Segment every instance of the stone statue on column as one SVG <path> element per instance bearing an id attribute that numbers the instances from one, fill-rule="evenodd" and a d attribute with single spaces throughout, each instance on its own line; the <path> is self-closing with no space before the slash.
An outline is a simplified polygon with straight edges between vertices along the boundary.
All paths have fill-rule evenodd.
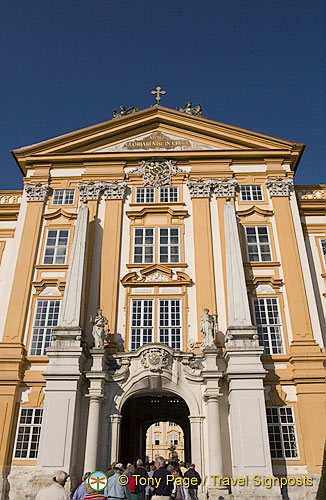
<path id="1" fill-rule="evenodd" d="M 108 322 L 107 318 L 102 314 L 102 309 L 98 307 L 96 317 L 94 319 L 92 315 L 90 318 L 90 323 L 93 324 L 92 334 L 94 342 L 94 348 L 104 348 L 104 341 L 108 333 L 109 333 Z"/>
<path id="2" fill-rule="evenodd" d="M 204 337 L 201 345 L 201 349 L 207 348 L 210 347 L 215 347 L 214 337 L 215 323 L 215 319 L 213 315 L 209 314 L 209 309 L 205 308 L 204 311 L 204 315 L 201 316 L 200 321 L 200 331 L 202 332 L 203 336 Z"/>

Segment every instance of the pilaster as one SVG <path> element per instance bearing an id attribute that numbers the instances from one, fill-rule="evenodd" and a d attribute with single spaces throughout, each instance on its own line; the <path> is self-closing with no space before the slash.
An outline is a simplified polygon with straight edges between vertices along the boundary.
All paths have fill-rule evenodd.
<path id="1" fill-rule="evenodd" d="M 216 302 L 214 273 L 213 254 L 211 221 L 210 208 L 210 200 L 212 179 L 200 180 L 189 180 L 187 184 L 189 189 L 192 200 L 194 241 L 195 265 L 196 289 L 196 301 L 197 305 L 198 331 L 200 330 L 200 318 L 204 309 L 207 308 L 214 314 L 216 311 Z"/>
<path id="2" fill-rule="evenodd" d="M 115 183 L 103 182 L 103 197 L 105 200 L 105 215 L 102 245 L 101 266 L 100 297 L 100 305 L 103 310 L 103 314 L 109 319 L 109 326 L 112 333 L 116 333 L 116 322 L 118 293 L 120 264 L 122 217 L 123 200 L 127 187 L 126 182 L 123 181 Z"/>

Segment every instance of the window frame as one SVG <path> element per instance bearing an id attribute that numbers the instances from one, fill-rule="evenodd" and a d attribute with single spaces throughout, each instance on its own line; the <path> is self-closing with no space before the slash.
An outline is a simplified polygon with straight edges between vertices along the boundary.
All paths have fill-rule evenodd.
<path id="1" fill-rule="evenodd" d="M 291 460 L 300 461 L 300 455 L 299 444 L 296 426 L 296 423 L 294 407 L 290 405 L 282 406 L 268 405 L 266 408 L 266 416 L 268 431 L 271 460 Z M 293 426 L 293 434 L 295 438 L 295 448 L 297 453 L 297 457 L 287 457 L 285 452 L 286 450 L 284 444 L 284 434 L 281 428 L 291 426 L 289 425 Z M 279 428 L 279 432 L 281 439 L 280 441 L 282 450 L 282 457 L 273 457 L 272 455 L 270 435 L 269 428 L 277 425 Z M 291 409 L 291 414 L 293 423 L 282 423 L 281 420 L 280 410 L 283 409 Z M 278 423 L 268 423 L 268 417 L 267 410 L 277 409 Z M 276 441 L 273 442 L 276 443 Z"/>
<path id="2" fill-rule="evenodd" d="M 75 204 L 76 194 L 76 190 L 73 188 L 55 188 L 53 191 L 52 201 L 52 205 L 55 206 L 74 206 Z M 55 203 L 55 200 L 56 192 L 60 192 L 58 191 L 63 191 L 63 202 L 61 203 Z M 65 201 L 66 197 L 66 193 L 69 191 L 73 191 L 73 194 L 72 203 L 66 203 Z"/>
<path id="3" fill-rule="evenodd" d="M 256 225 L 244 225 L 245 240 L 247 257 L 248 263 L 252 264 L 253 263 L 254 264 L 258 262 L 266 263 L 273 262 L 273 256 L 271 240 L 270 235 L 269 226 L 265 225 L 258 224 L 258 225 L 254 224 Z M 267 232 L 269 251 L 270 256 L 270 260 L 262 260 L 261 257 L 261 252 L 260 245 L 266 245 L 266 243 L 261 243 L 257 240 L 258 232 L 258 228 L 266 228 Z M 255 228 L 256 243 L 255 243 L 258 249 L 258 253 L 259 259 L 257 260 L 250 260 L 249 245 L 255 245 L 252 243 L 248 244 L 247 233 L 247 228 Z"/>
<path id="4" fill-rule="evenodd" d="M 319 241 L 322 260 L 322 264 L 323 264 L 325 271 L 326 269 L 326 238 L 320 238 Z M 324 241 L 324 245 L 323 247 L 323 243 Z"/>
<path id="5" fill-rule="evenodd" d="M 69 249 L 70 241 L 71 227 L 46 227 L 44 246 L 43 252 L 42 265 L 44 266 L 65 265 L 67 264 Z M 59 263 L 55 262 L 57 255 L 57 248 L 66 248 L 66 251 L 64 255 L 65 258 L 63 263 Z M 68 231 L 67 240 L 67 245 L 58 245 L 60 231 Z M 49 233 L 51 231 L 57 231 L 56 240 L 56 245 L 47 245 Z M 46 263 L 45 261 L 46 255 L 47 248 L 54 248 L 53 259 L 53 263 Z"/>
<path id="6" fill-rule="evenodd" d="M 155 203 L 156 199 L 156 195 L 155 188 L 153 187 L 143 186 L 139 186 L 141 187 L 136 187 L 135 196 L 135 203 L 138 204 L 144 204 Z M 144 190 L 144 201 L 137 201 L 138 196 L 138 192 L 142 190 Z M 147 192 L 152 192 L 153 194 L 153 201 L 146 201 L 147 196 Z"/>
<path id="7" fill-rule="evenodd" d="M 179 203 L 179 186 L 162 186 L 159 188 L 158 195 L 158 202 L 161 203 Z M 161 194 L 163 191 L 164 190 L 168 190 L 168 201 L 162 201 L 161 198 Z M 171 201 L 171 192 L 172 190 L 176 190 L 177 195 L 176 198 L 178 199 Z"/>
<path id="8" fill-rule="evenodd" d="M 53 327 L 58 326 L 60 318 L 62 300 L 58 298 L 42 298 L 38 297 L 35 302 L 34 311 L 31 330 L 31 334 L 29 344 L 29 351 L 28 349 L 29 356 L 38 357 L 42 356 L 46 356 L 46 352 L 44 352 L 51 344 L 52 333 Z M 41 325 L 35 325 L 36 319 L 38 312 L 38 304 L 41 302 L 48 302 L 46 313 L 46 323 L 48 323 L 50 302 L 55 302 L 59 303 L 59 306 L 57 320 L 57 325 L 47 325 L 49 324 Z M 39 330 L 43 329 L 42 340 L 41 354 L 32 353 L 32 348 L 34 336 L 34 330 Z M 50 337 L 48 345 L 45 347 L 46 342 L 46 338 L 48 334 L 45 330 L 51 330 L 49 337 Z M 38 340 L 41 334 L 37 333 L 35 342 L 36 344 L 35 350 L 37 350 Z M 42 315 L 42 310 L 38 313 Z M 52 306 L 56 308 L 56 305 Z"/>
<path id="9" fill-rule="evenodd" d="M 255 297 L 252 297 L 252 307 L 254 324 L 257 328 L 257 332 L 259 339 L 259 345 L 264 348 L 264 355 L 274 356 L 275 355 L 282 355 L 286 354 L 286 345 L 285 341 L 283 325 L 280 307 L 279 297 L 275 296 L 259 296 Z M 255 310 L 255 301 L 264 300 L 264 310 L 266 318 L 270 319 L 267 313 L 269 313 L 265 302 L 269 299 L 275 299 L 276 301 L 278 316 L 280 323 L 266 323 L 266 325 L 261 324 L 257 324 Z M 278 353 L 271 352 L 272 343 L 270 327 L 272 327 L 275 326 L 279 328 L 280 336 L 282 344 L 282 352 L 276 352 Z M 259 326 L 267 328 L 268 332 L 268 336 L 269 352 L 265 352 L 265 347 L 263 334 L 259 334 L 258 330 Z"/>
<path id="10" fill-rule="evenodd" d="M 158 249 L 158 263 L 163 264 L 180 264 L 181 260 L 181 252 L 180 231 L 180 227 L 178 226 L 168 226 L 166 227 L 158 227 L 158 233 L 157 237 L 158 245 L 157 251 Z M 168 251 L 168 261 L 164 262 L 162 262 L 161 257 L 161 247 L 167 247 Z M 166 244 L 161 244 L 161 231 L 163 230 L 167 230 L 168 232 L 168 243 Z M 178 244 L 172 244 L 171 241 L 171 230 L 177 230 L 178 236 Z M 173 247 L 178 247 L 178 260 L 173 262 L 171 259 L 172 255 L 171 252 L 171 248 Z"/>
<path id="11" fill-rule="evenodd" d="M 155 227 L 139 227 L 135 226 L 137 227 L 133 227 L 132 251 L 132 263 L 136 265 L 139 265 L 154 264 L 156 260 L 156 232 Z M 146 236 L 146 230 L 150 230 L 150 228 L 153 232 L 153 242 L 151 245 L 144 243 Z M 146 262 L 145 259 L 146 255 L 144 249 L 147 247 L 152 247 L 153 250 L 152 255 L 152 261 L 150 262 Z M 141 255 L 142 257 L 142 261 L 140 262 L 135 262 L 135 250 L 136 246 L 142 248 L 143 250 Z M 138 230 L 142 230 L 143 232 L 142 241 L 143 241 L 141 245 L 135 243 L 136 235 L 136 231 Z"/>
<path id="12" fill-rule="evenodd" d="M 13 450 L 13 454 L 12 461 L 33 460 L 37 460 L 39 449 L 40 438 L 43 420 L 43 407 L 31 407 L 21 406 L 19 409 L 19 413 L 17 423 L 15 438 Z M 16 457 L 17 448 L 19 431 L 20 426 L 25 428 L 29 426 L 30 430 L 28 442 L 28 455 L 30 454 L 33 434 L 33 429 L 35 428 L 39 429 L 37 445 L 36 455 L 33 457 L 28 456 L 24 457 Z M 32 424 L 26 424 L 20 423 L 21 418 L 23 410 L 32 410 Z M 41 412 L 40 418 L 41 422 L 37 424 L 34 423 L 35 416 L 36 410 L 40 410 Z M 25 435 L 23 432 L 23 436 Z M 24 441 L 21 442 L 24 443 Z"/>
<path id="13" fill-rule="evenodd" d="M 147 299 L 139 298 L 132 298 L 130 306 L 130 314 L 129 345 L 129 352 L 134 352 L 135 351 L 144 345 L 155 342 L 155 299 L 151 298 L 145 298 Z M 152 302 L 152 326 L 143 326 L 144 318 L 144 301 L 148 301 Z M 133 317 L 132 319 L 133 311 L 133 304 L 137 301 L 142 302 L 141 309 L 141 326 L 133 326 Z M 137 340 L 133 341 L 133 329 L 141 329 L 140 335 L 140 339 L 139 346 L 132 349 L 133 342 L 135 345 Z M 144 343 L 143 340 L 144 335 L 142 331 L 146 329 L 152 329 L 152 341 Z"/>
<path id="14" fill-rule="evenodd" d="M 263 202 L 264 200 L 264 195 L 263 188 L 262 184 L 243 184 L 239 186 L 240 188 L 240 196 L 241 202 L 247 203 L 245 202 Z M 260 190 L 262 198 L 260 199 L 255 200 L 253 197 L 253 187 L 260 187 Z M 242 188 L 247 188 L 249 187 L 250 189 L 250 199 L 246 199 L 246 200 L 243 199 L 243 195 Z"/>
<path id="15" fill-rule="evenodd" d="M 169 346 L 176 351 L 182 351 L 182 303 L 181 298 L 158 298 L 158 313 L 157 336 L 158 342 Z M 168 316 L 169 326 L 161 325 L 161 302 L 169 302 L 168 309 Z M 172 301 L 179 302 L 179 326 L 172 325 L 171 315 L 172 317 Z M 179 344 L 179 347 L 173 347 L 173 333 L 173 329 L 179 330 L 179 336 L 178 340 Z M 161 341 L 161 330 L 168 330 L 168 343 Z M 177 340 L 174 343 L 177 344 Z"/>

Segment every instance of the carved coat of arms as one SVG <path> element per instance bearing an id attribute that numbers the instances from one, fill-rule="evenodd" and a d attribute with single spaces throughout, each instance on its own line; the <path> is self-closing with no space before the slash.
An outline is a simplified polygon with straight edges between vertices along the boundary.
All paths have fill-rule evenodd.
<path id="1" fill-rule="evenodd" d="M 143 352 L 141 356 L 141 362 L 144 368 L 153 371 L 159 371 L 163 368 L 167 367 L 169 363 L 169 354 L 165 350 L 158 348 L 152 348 Z"/>

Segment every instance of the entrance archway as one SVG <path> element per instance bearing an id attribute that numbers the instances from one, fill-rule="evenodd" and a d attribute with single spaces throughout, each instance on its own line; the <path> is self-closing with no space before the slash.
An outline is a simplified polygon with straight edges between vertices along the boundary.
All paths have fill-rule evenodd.
<path id="1" fill-rule="evenodd" d="M 183 399 L 179 396 L 169 393 L 156 393 L 151 395 L 147 395 L 130 397 L 123 405 L 121 413 L 122 417 L 121 424 L 120 451 L 119 455 L 120 459 L 123 463 L 134 462 L 139 458 L 146 459 L 146 433 L 149 427 L 156 422 L 173 421 L 182 428 L 184 435 L 184 453 L 186 462 L 191 462 L 190 432 L 189 415 L 189 408 Z"/>

